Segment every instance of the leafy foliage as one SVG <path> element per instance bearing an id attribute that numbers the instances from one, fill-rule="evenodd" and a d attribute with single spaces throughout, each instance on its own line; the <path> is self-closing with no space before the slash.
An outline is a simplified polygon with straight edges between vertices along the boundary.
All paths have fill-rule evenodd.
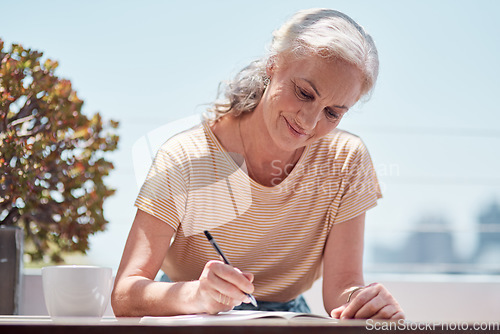
<path id="1" fill-rule="evenodd" d="M 48 59 L 42 62 L 42 53 L 13 44 L 10 51 L 4 51 L 4 42 L 0 40 L 0 224 L 21 226 L 25 232 L 27 252 L 35 262 L 46 255 L 56 262 L 62 262 L 61 251 L 76 251 L 84 253 L 89 249 L 88 236 L 105 229 L 107 222 L 103 215 L 103 201 L 115 192 L 103 183 L 103 179 L 113 168 L 112 163 L 106 160 L 106 153 L 116 149 L 119 139 L 114 130 L 119 123 L 111 120 L 105 124 L 98 112 L 90 118 L 81 113 L 83 103 L 72 88 L 71 82 L 57 77 L 54 73 L 59 63 Z"/>

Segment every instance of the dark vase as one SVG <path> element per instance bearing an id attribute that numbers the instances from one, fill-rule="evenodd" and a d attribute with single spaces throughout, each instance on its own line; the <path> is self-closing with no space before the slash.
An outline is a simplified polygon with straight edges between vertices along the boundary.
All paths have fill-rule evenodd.
<path id="1" fill-rule="evenodd" d="M 22 282 L 23 252 L 24 234 L 22 229 L 18 227 L 0 225 L 0 311 L 0 315 L 15 315 L 20 313 L 20 307 L 22 288 Z"/>

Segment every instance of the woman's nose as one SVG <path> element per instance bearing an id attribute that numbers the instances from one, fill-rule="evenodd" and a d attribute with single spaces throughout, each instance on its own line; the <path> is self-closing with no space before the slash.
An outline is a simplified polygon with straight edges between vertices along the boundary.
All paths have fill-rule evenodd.
<path id="1" fill-rule="evenodd" d="M 317 110 L 320 108 L 309 107 L 303 106 L 302 107 L 298 112 L 296 116 L 296 120 L 297 124 L 298 125 L 303 129 L 308 132 L 315 128 L 321 116 L 322 115 L 321 110 Z"/>

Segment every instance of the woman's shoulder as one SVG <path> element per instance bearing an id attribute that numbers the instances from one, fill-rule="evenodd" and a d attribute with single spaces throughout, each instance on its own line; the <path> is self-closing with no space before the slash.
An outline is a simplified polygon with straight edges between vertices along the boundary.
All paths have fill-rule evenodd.
<path id="1" fill-rule="evenodd" d="M 329 152 L 341 150 L 356 150 L 364 146 L 362 139 L 357 135 L 342 129 L 337 128 L 321 139 L 318 143 L 319 148 L 323 150 L 328 150 Z"/>
<path id="2" fill-rule="evenodd" d="M 336 129 L 312 145 L 309 150 L 310 154 L 308 154 L 310 160 L 309 163 L 314 164 L 325 164 L 329 165 L 334 164 L 348 164 L 362 156 L 369 154 L 362 140 L 359 136 L 344 130 Z"/>
<path id="3" fill-rule="evenodd" d="M 183 130 L 177 133 L 169 138 L 163 143 L 159 149 L 159 151 L 171 153 L 179 152 L 178 153 L 190 154 L 194 152 L 201 151 L 203 152 L 207 150 L 208 142 L 207 133 L 203 122 L 192 127 Z"/>

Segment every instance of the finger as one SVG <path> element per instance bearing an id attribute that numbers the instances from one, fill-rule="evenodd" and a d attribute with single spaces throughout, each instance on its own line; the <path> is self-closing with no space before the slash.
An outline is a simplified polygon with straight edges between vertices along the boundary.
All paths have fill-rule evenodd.
<path id="1" fill-rule="evenodd" d="M 343 311 L 344 311 L 348 304 L 345 304 L 341 306 L 332 310 L 330 314 L 332 318 L 336 319 L 340 319 L 340 317 Z"/>
<path id="2" fill-rule="evenodd" d="M 252 273 L 246 272 L 241 273 L 251 282 L 253 283 L 254 279 L 254 275 Z"/>
<path id="3" fill-rule="evenodd" d="M 377 288 L 373 286 L 368 286 L 355 295 L 355 296 L 350 302 L 342 313 L 339 319 L 350 319 L 354 318 L 357 312 L 366 304 L 372 299 L 377 296 L 379 292 Z"/>
<path id="4" fill-rule="evenodd" d="M 232 299 L 232 298 L 217 291 L 214 291 L 210 293 L 212 300 L 209 307 L 213 312 L 210 313 L 216 313 L 222 311 L 227 311 L 231 310 L 234 306 L 241 304 L 241 301 L 236 301 Z"/>
<path id="5" fill-rule="evenodd" d="M 229 305 L 231 305 L 231 299 L 230 297 L 225 295 L 221 293 L 218 293 L 218 296 L 216 301 L 220 304 L 228 306 Z"/>
<path id="6" fill-rule="evenodd" d="M 210 298 L 208 302 L 206 304 L 206 310 L 205 312 L 209 314 L 216 314 L 222 311 L 228 311 L 232 309 L 234 307 L 231 305 L 226 305 L 231 303 L 227 301 L 229 300 L 220 293 L 213 290 L 211 290 L 208 294 Z"/>
<path id="7" fill-rule="evenodd" d="M 400 310 L 389 319 L 392 320 L 400 320 L 405 319 L 405 315 L 402 309 L 398 309 Z"/>
<path id="8" fill-rule="evenodd" d="M 378 294 L 362 306 L 358 310 L 354 315 L 354 318 L 359 319 L 368 319 L 373 317 L 383 309 L 387 306 L 389 306 L 389 304 L 386 299 L 385 299 L 379 294 Z M 392 316 L 393 312 L 388 317 Z M 395 312 L 395 308 L 392 310 Z"/>
<path id="9" fill-rule="evenodd" d="M 228 311 L 233 309 L 234 305 L 232 305 L 231 301 L 232 301 L 230 297 L 227 296 L 220 293 L 217 295 L 219 295 L 216 301 L 217 302 L 217 306 L 213 309 L 215 309 L 218 311 L 216 312 L 224 311 Z"/>
<path id="10" fill-rule="evenodd" d="M 211 283 L 213 291 L 211 294 L 212 298 L 220 303 L 219 294 L 229 297 L 231 299 L 230 304 L 234 306 L 241 304 L 242 302 L 246 302 L 248 298 L 240 289 L 231 283 L 225 280 L 212 271 L 208 273 L 207 277 Z"/>
<path id="11" fill-rule="evenodd" d="M 208 261 L 199 279 L 200 285 L 199 291 L 202 303 L 203 303 L 206 313 L 211 314 L 216 314 L 222 311 L 229 311 L 235 306 L 241 304 L 242 300 L 234 300 L 224 293 L 225 289 L 224 286 L 229 286 L 229 289 L 233 288 L 236 293 L 240 296 L 245 296 L 241 291 L 219 277 L 215 273 L 216 268 L 220 266 L 225 266 L 225 264 L 219 261 Z"/>
<path id="12" fill-rule="evenodd" d="M 233 267 L 225 264 L 218 261 L 214 261 L 209 267 L 217 276 L 226 281 L 237 287 L 237 288 L 245 293 L 253 293 L 254 289 L 253 284 L 249 280 L 240 270 Z"/>
<path id="13" fill-rule="evenodd" d="M 381 308 L 377 313 L 372 316 L 370 316 L 370 319 L 390 319 L 399 311 L 398 308 L 394 305 L 392 303 Z"/>
<path id="14" fill-rule="evenodd" d="M 244 276 L 251 282 L 253 282 L 254 278 L 254 275 L 252 273 L 248 272 L 243 272 L 238 268 L 234 267 L 235 271 L 236 270 Z"/>

